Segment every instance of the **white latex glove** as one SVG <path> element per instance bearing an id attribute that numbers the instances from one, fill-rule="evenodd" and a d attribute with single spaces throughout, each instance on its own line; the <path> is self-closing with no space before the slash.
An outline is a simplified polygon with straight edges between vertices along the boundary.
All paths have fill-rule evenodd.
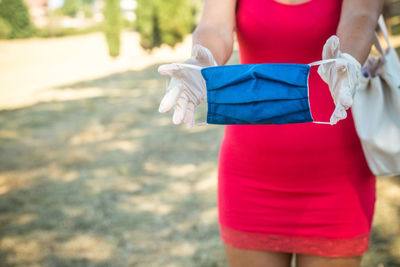
<path id="1" fill-rule="evenodd" d="M 352 106 L 355 92 L 360 84 L 361 72 L 361 65 L 352 55 L 340 52 L 340 44 L 338 36 L 333 35 L 325 43 L 322 56 L 323 59 L 338 59 L 337 61 L 330 63 L 319 65 L 318 72 L 321 77 L 328 85 L 336 107 L 330 119 L 330 124 L 335 124 L 339 121 L 346 118 L 347 116 L 346 110 Z"/>
<path id="2" fill-rule="evenodd" d="M 162 65 L 157 69 L 162 76 L 171 76 L 171 81 L 161 102 L 159 108 L 159 112 L 164 113 L 168 112 L 174 107 L 173 122 L 175 124 L 179 124 L 185 122 L 187 128 L 193 127 L 195 122 L 194 116 L 195 110 L 200 103 L 205 99 L 207 92 L 205 83 L 200 70 L 190 68 L 178 63 L 174 63 L 170 64 Z M 195 45 L 192 50 L 192 57 L 182 63 L 186 64 L 193 65 L 203 68 L 217 65 L 212 53 L 206 48 L 200 45 Z"/>

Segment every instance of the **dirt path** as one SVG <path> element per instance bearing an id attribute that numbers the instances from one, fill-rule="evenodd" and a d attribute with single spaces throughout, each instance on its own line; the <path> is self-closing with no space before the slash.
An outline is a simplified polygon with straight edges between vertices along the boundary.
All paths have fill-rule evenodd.
<path id="1" fill-rule="evenodd" d="M 165 83 L 156 72 L 158 64 L 184 58 L 190 46 L 184 44 L 179 51 L 161 49 L 150 57 L 138 51 L 135 34 L 126 33 L 123 40 L 133 40 L 125 43 L 121 59 L 111 61 L 104 52 L 106 45 L 99 34 L 50 40 L 33 40 L 0 43 L 0 58 L 1 106 L 8 109 L 0 112 L 0 266 L 114 266 L 118 267 L 143 266 L 227 266 L 218 230 L 216 202 L 216 179 L 218 148 L 224 129 L 220 127 L 200 127 L 190 131 L 171 125 L 170 116 L 159 114 L 157 108 Z M 400 267 L 400 179 L 385 179 L 378 182 L 378 200 L 370 250 L 364 258 L 363 267 Z M 203 108 L 197 119 L 205 116 Z M 237 62 L 237 52 L 231 62 Z"/>
<path id="2" fill-rule="evenodd" d="M 190 52 L 191 37 L 187 38 L 184 43 L 179 45 L 174 49 L 163 47 L 154 51 L 150 54 L 146 53 L 139 45 L 139 37 L 137 33 L 129 32 L 123 32 L 122 40 L 121 56 L 114 60 L 108 56 L 106 43 L 102 34 L 96 33 L 88 35 L 48 39 L 38 39 L 7 41 L 0 41 L 0 108 L 13 108 L 35 103 L 50 97 L 47 91 L 55 86 L 91 79 L 112 73 L 121 72 L 129 70 L 140 70 L 161 62 L 170 62 L 184 59 Z"/>

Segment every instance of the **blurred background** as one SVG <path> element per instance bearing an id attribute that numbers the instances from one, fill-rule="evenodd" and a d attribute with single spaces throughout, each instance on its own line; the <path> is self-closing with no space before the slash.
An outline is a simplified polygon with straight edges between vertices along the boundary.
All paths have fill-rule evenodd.
<path id="1" fill-rule="evenodd" d="M 219 236 L 216 199 L 218 149 L 224 128 L 215 126 L 199 127 L 190 130 L 172 125 L 170 115 L 159 114 L 157 110 L 165 89 L 166 80 L 156 72 L 159 64 L 184 60 L 190 55 L 191 33 L 199 19 L 202 4 L 200 0 L 0 0 L 0 266 L 228 266 Z M 400 177 L 378 179 L 378 197 L 370 248 L 363 260 L 363 267 L 400 267 Z M 384 12 L 391 32 L 393 46 L 400 46 L 400 1 L 387 1 Z M 238 64 L 237 49 L 228 64 Z M 197 122 L 205 117 L 205 108 L 198 113 Z"/>

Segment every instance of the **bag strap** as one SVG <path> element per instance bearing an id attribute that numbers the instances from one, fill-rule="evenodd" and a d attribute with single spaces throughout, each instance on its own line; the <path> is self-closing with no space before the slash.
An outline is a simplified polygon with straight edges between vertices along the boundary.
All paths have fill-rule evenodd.
<path id="1" fill-rule="evenodd" d="M 389 37 L 387 28 L 384 20 L 383 15 L 380 15 L 379 19 L 378 20 L 378 24 L 381 31 L 387 43 L 388 47 L 392 47 L 392 45 L 391 45 Z"/>
<path id="2" fill-rule="evenodd" d="M 379 18 L 378 21 L 378 26 L 382 33 L 389 49 L 393 49 L 393 47 L 391 44 L 389 37 L 387 28 L 382 14 Z M 379 40 L 377 32 L 374 33 L 374 38 L 373 43 L 376 48 L 381 55 L 384 60 L 385 53 Z"/>
<path id="3" fill-rule="evenodd" d="M 383 59 L 385 54 L 385 53 L 379 41 L 378 35 L 375 31 L 374 35 L 374 39 L 373 42 L 374 46 L 375 46 L 382 57 Z"/>

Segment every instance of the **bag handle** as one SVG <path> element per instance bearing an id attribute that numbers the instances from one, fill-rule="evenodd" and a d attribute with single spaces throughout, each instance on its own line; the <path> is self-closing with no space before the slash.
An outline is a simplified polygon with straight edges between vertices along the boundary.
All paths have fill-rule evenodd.
<path id="1" fill-rule="evenodd" d="M 389 37 L 387 28 L 384 20 L 383 15 L 380 15 L 380 16 L 378 20 L 378 24 L 381 31 L 387 43 L 388 47 L 391 47 L 392 49 L 392 45 L 391 45 Z"/>
<path id="2" fill-rule="evenodd" d="M 376 31 L 374 34 L 374 38 L 373 42 L 374 46 L 375 46 L 382 57 L 383 59 L 385 54 L 385 53 L 379 41 L 378 35 Z"/>
<path id="3" fill-rule="evenodd" d="M 384 20 L 383 15 L 380 15 L 378 21 L 378 26 L 382 33 L 389 49 L 392 49 L 393 47 L 390 42 L 390 41 L 386 25 Z M 373 43 L 376 48 L 384 59 L 385 53 L 379 40 L 377 32 L 374 33 L 374 38 Z"/>

